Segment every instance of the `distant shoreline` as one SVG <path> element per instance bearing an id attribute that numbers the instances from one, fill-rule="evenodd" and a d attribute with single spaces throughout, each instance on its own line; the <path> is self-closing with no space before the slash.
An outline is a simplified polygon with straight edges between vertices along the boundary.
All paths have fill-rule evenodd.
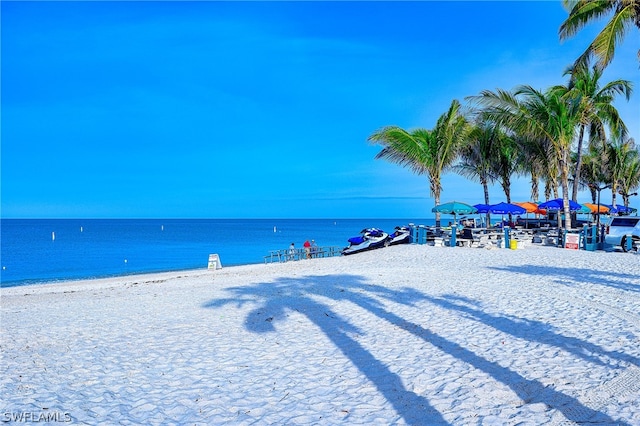
<path id="1" fill-rule="evenodd" d="M 259 219 L 166 219 L 2 219 L 2 261 L 0 279 L 2 287 L 69 280 L 110 277 L 151 272 L 206 268 L 209 254 L 219 254 L 223 265 L 244 265 L 263 262 L 263 258 L 272 250 L 285 249 L 293 242 L 301 248 L 305 240 L 315 239 L 319 246 L 347 246 L 347 239 L 359 233 L 363 228 L 373 226 L 391 229 L 413 221 L 406 219 L 309 220 L 305 219 L 285 220 Z"/>

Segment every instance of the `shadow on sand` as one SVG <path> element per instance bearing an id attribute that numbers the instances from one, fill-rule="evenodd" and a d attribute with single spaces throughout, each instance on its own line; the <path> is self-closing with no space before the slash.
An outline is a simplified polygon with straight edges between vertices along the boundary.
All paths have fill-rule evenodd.
<path id="1" fill-rule="evenodd" d="M 205 304 L 206 308 L 215 308 L 230 304 L 241 306 L 246 304 L 257 305 L 245 318 L 245 327 L 253 333 L 275 332 L 277 323 L 285 326 L 288 312 L 296 311 L 304 315 L 324 333 L 331 341 L 375 386 L 407 424 L 417 425 L 432 424 L 447 424 L 444 418 L 430 403 L 427 395 L 420 395 L 407 389 L 399 376 L 348 334 L 359 329 L 333 311 L 328 305 L 318 301 L 323 298 L 352 303 L 376 316 L 380 319 L 394 325 L 436 347 L 442 352 L 484 372 L 511 389 L 525 403 L 542 403 L 562 413 L 568 420 L 580 423 L 589 422 L 604 424 L 624 424 L 584 405 L 576 399 L 544 385 L 539 381 L 526 378 L 508 368 L 484 358 L 479 354 L 430 330 L 424 325 L 408 321 L 387 308 L 390 302 L 411 306 L 418 302 L 428 302 L 449 310 L 456 311 L 504 332 L 513 333 L 520 328 L 510 318 L 491 316 L 452 299 L 431 297 L 413 289 L 391 289 L 368 282 L 364 277 L 352 275 L 329 275 L 282 278 L 272 282 L 257 283 L 229 289 L 232 297 L 213 300 Z M 547 344 L 556 344 L 569 351 L 576 346 L 585 346 L 604 357 L 621 358 L 621 354 L 608 352 L 592 344 L 555 334 L 546 324 L 531 322 L 513 336 L 523 339 L 544 335 L 540 340 Z M 272 321 L 254 321 L 258 312 L 266 314 Z M 599 357 L 583 356 L 589 361 L 601 364 Z"/>
<path id="2" fill-rule="evenodd" d="M 504 271 L 519 274 L 525 274 L 530 281 L 532 276 L 553 277 L 556 283 L 568 286 L 572 286 L 576 282 L 587 282 L 620 290 L 635 292 L 640 292 L 640 277 L 636 274 L 632 274 L 591 269 L 553 266 L 551 265 L 521 265 L 523 266 L 491 267 L 488 268 L 498 271 Z M 579 280 L 575 279 L 579 276 Z"/>

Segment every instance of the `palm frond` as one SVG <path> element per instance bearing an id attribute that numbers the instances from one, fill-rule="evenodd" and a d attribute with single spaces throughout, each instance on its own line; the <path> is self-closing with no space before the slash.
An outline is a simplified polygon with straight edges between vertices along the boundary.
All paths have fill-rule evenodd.
<path id="1" fill-rule="evenodd" d="M 569 7 L 569 15 L 565 21 L 561 24 L 559 31 L 560 40 L 564 40 L 573 36 L 590 22 L 596 20 L 609 13 L 615 6 L 615 2 L 608 0 L 578 0 L 576 1 L 564 1 L 565 7 Z"/>

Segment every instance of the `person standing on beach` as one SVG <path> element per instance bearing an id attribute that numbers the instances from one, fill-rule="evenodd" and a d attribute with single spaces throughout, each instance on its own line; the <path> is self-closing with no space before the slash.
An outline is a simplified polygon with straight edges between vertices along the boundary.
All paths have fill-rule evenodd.
<path id="1" fill-rule="evenodd" d="M 295 258 L 295 246 L 293 242 L 292 242 L 289 248 L 289 254 L 290 260 L 294 260 Z"/>
<path id="2" fill-rule="evenodd" d="M 312 257 L 316 257 L 315 256 L 318 250 L 317 243 L 316 245 L 315 240 L 312 240 L 311 243 L 311 253 Z"/>
<path id="3" fill-rule="evenodd" d="M 311 257 L 311 245 L 309 241 L 310 240 L 306 240 L 303 245 L 307 259 L 310 259 Z"/>

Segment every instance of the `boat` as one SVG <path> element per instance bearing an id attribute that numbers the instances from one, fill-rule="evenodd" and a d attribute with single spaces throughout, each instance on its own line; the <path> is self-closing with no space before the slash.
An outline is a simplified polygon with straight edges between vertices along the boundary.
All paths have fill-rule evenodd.
<path id="1" fill-rule="evenodd" d="M 407 226 L 396 226 L 394 233 L 390 234 L 388 239 L 385 245 L 389 246 L 390 245 L 407 244 L 411 242 L 411 229 Z"/>
<path id="2" fill-rule="evenodd" d="M 361 231 L 360 236 L 353 237 L 348 239 L 349 245 L 342 250 L 342 255 L 348 255 L 359 252 L 380 248 L 385 246 L 385 244 L 389 237 L 389 234 L 377 228 L 366 228 Z"/>

